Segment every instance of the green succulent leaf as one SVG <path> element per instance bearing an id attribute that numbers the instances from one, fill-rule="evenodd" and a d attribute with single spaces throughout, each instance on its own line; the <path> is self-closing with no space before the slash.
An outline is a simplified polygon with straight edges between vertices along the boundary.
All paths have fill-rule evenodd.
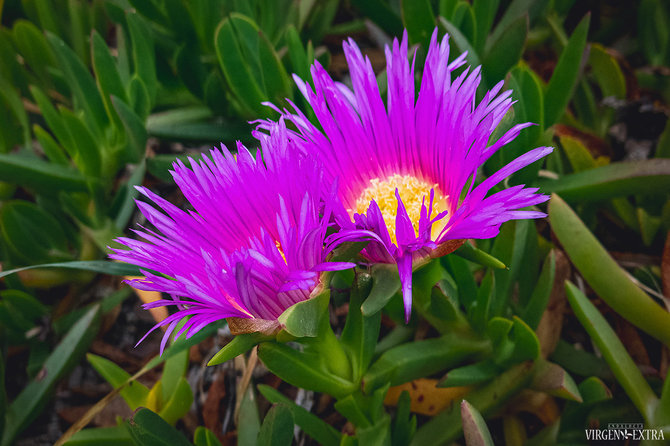
<path id="1" fill-rule="evenodd" d="M 487 78 L 496 81 L 503 78 L 512 67 L 517 64 L 523 53 L 528 32 L 528 16 L 524 15 L 512 22 L 504 31 L 496 42 L 491 45 L 483 60 L 484 72 Z"/>
<path id="2" fill-rule="evenodd" d="M 364 316 L 370 317 L 379 312 L 391 299 L 400 289 L 401 284 L 396 265 L 377 263 L 371 267 L 372 285 L 372 289 L 361 306 L 361 311 Z"/>
<path id="3" fill-rule="evenodd" d="M 193 440 L 195 446 L 222 446 L 215 434 L 210 430 L 203 426 L 198 426 L 194 433 L 194 442 Z"/>
<path id="4" fill-rule="evenodd" d="M 236 335 L 233 339 L 222 348 L 212 357 L 208 363 L 208 366 L 218 365 L 245 353 L 261 342 L 273 339 L 269 336 L 266 336 L 259 332 L 254 333 L 248 333 Z"/>
<path id="5" fill-rule="evenodd" d="M 401 3 L 403 21 L 409 37 L 411 44 L 421 43 L 425 51 L 427 50 L 431 35 L 435 27 L 436 23 L 435 17 L 429 0 L 403 0 Z"/>
<path id="6" fill-rule="evenodd" d="M 99 306 L 96 305 L 89 310 L 70 330 L 48 357 L 44 363 L 42 369 L 37 378 L 31 381 L 14 400 L 9 406 L 6 415 L 6 425 L 0 444 L 6 446 L 13 444 L 16 436 L 26 428 L 32 421 L 36 419 L 46 404 L 57 383 L 81 358 L 94 338 L 99 326 Z"/>
<path id="7" fill-rule="evenodd" d="M 569 206 L 558 195 L 553 195 L 549 208 L 549 216 L 552 228 L 572 262 L 592 288 L 612 309 L 636 326 L 667 345 L 670 345 L 670 314 L 636 285 L 632 282 L 628 275 L 615 261 Z"/>
<path id="8" fill-rule="evenodd" d="M 670 188 L 670 159 L 649 159 L 651 160 L 619 162 L 573 174 L 563 176 L 556 180 L 542 180 L 537 182 L 543 192 L 560 194 L 561 198 L 569 202 L 587 202 L 639 194 L 657 194 Z"/>
<path id="9" fill-rule="evenodd" d="M 484 419 L 477 409 L 465 400 L 461 401 L 461 415 L 466 446 L 493 446 L 493 441 Z"/>
<path id="10" fill-rule="evenodd" d="M 300 352 L 284 344 L 275 342 L 266 342 L 259 345 L 258 354 L 260 358 L 269 370 L 290 384 L 314 391 L 327 393 L 337 398 L 341 398 L 351 393 L 357 388 L 356 384 L 333 374 L 325 368 L 320 358 L 312 354 Z"/>
<path id="11" fill-rule="evenodd" d="M 85 356 L 91 365 L 114 389 L 126 383 L 131 375 L 113 362 L 100 356 L 89 353 Z M 131 409 L 135 410 L 139 407 L 145 404 L 150 390 L 142 384 L 136 381 L 132 381 L 128 384 L 124 386 L 120 392 L 121 395 Z"/>
<path id="12" fill-rule="evenodd" d="M 145 446 L 166 446 L 170 445 L 177 446 L 192 446 L 180 432 L 164 420 L 157 413 L 145 408 L 140 408 L 126 424 L 133 442 Z"/>
<path id="13" fill-rule="evenodd" d="M 582 292 L 573 284 L 569 280 L 566 284 L 566 290 L 568 301 L 580 321 L 603 355 L 618 381 L 647 422 L 650 423 L 654 421 L 654 412 L 658 404 L 658 399 L 619 339 L 605 319 Z"/>
<path id="14" fill-rule="evenodd" d="M 274 405 L 267 413 L 262 423 L 258 437 L 258 446 L 284 446 L 292 443 L 294 424 L 294 418 L 291 410 L 285 405 L 280 403 Z"/>
<path id="15" fill-rule="evenodd" d="M 136 276 L 141 274 L 138 266 L 123 263 L 106 261 L 81 261 L 59 262 L 44 264 L 33 265 L 0 272 L 0 278 L 26 270 L 41 268 L 62 268 L 97 272 L 105 274 L 126 276 L 124 275 Z"/>
<path id="16" fill-rule="evenodd" d="M 135 446 L 128 429 L 124 426 L 115 426 L 113 427 L 107 427 L 84 429 L 73 435 L 66 443 L 67 446 Z"/>
<path id="17" fill-rule="evenodd" d="M 282 394 L 278 390 L 266 385 L 259 385 L 258 389 L 265 398 L 272 403 L 286 405 L 291 411 L 295 422 L 305 433 L 324 446 L 336 446 L 340 445 L 341 434 L 329 424 L 297 404 Z"/>
<path id="18" fill-rule="evenodd" d="M 578 78 L 582 68 L 590 19 L 590 14 L 587 14 L 581 21 L 570 38 L 559 59 L 546 91 L 544 105 L 545 126 L 549 127 L 556 123 L 562 116 L 569 102 L 576 87 Z"/>
<path id="19" fill-rule="evenodd" d="M 426 376 L 454 366 L 469 358 L 475 358 L 481 355 L 489 346 L 487 342 L 474 337 L 458 336 L 452 333 L 436 338 L 402 344 L 386 351 L 372 364 L 363 378 L 363 388 L 365 392 L 369 393 L 389 382 L 393 385 L 398 385 L 420 377 Z"/>
<path id="20" fill-rule="evenodd" d="M 102 140 L 103 130 L 110 123 L 100 94 L 93 78 L 88 70 L 79 58 L 57 35 L 47 32 L 46 37 L 58 60 L 59 64 L 65 75 L 65 79 L 75 96 L 78 102 L 85 112 L 87 117 L 87 126 L 91 127 L 93 135 L 97 141 Z"/>
<path id="21" fill-rule="evenodd" d="M 546 361 L 539 361 L 531 387 L 535 390 L 542 391 L 554 396 L 574 401 L 581 403 L 583 400 L 577 385 L 569 374 L 561 367 L 553 363 Z"/>
<path id="22" fill-rule="evenodd" d="M 324 290 L 306 300 L 293 305 L 287 309 L 277 318 L 278 322 L 282 325 L 282 329 L 291 335 L 297 337 L 316 337 L 319 332 L 319 327 L 328 306 L 330 295 L 330 289 L 324 289 Z"/>
<path id="23" fill-rule="evenodd" d="M 223 21 L 217 29 L 215 37 L 216 50 L 218 59 L 226 79 L 237 99 L 242 105 L 244 112 L 250 114 L 264 114 L 265 110 L 261 103 L 267 99 L 266 94 L 253 71 L 246 53 L 251 51 L 251 47 L 258 51 L 258 27 L 252 20 L 239 14 L 231 14 L 231 16 Z M 247 39 L 247 35 L 255 35 L 256 44 Z"/>
<path id="24" fill-rule="evenodd" d="M 0 210 L 1 232 L 6 244 L 18 258 L 27 263 L 41 262 L 51 260 L 68 258 L 68 240 L 63 228 L 56 218 L 34 203 L 21 200 L 5 202 Z"/>

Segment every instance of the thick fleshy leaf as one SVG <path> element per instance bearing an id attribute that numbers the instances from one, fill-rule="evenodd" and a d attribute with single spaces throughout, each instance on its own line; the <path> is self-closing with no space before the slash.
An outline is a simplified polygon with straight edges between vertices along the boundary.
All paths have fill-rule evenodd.
<path id="1" fill-rule="evenodd" d="M 474 45 L 478 52 L 479 53 L 483 53 L 487 35 L 489 34 L 499 6 L 500 0 L 476 0 L 472 2 L 472 7 L 475 18 L 476 26 L 476 33 L 474 41 Z"/>
<path id="2" fill-rule="evenodd" d="M 549 0 L 513 0 L 507 7 L 504 13 L 492 32 L 488 36 L 486 46 L 489 49 L 500 37 L 511 24 L 521 16 L 528 15 L 529 19 L 531 25 L 538 19 L 549 4 Z"/>
<path id="3" fill-rule="evenodd" d="M 612 393 L 603 382 L 603 381 L 596 377 L 589 377 L 578 385 L 580 393 L 583 397 L 584 402 L 589 404 L 604 401 L 612 398 Z"/>
<path id="4" fill-rule="evenodd" d="M 416 416 L 411 416 L 410 409 L 411 401 L 409 393 L 407 391 L 403 391 L 398 399 L 392 434 L 393 446 L 400 446 L 408 444 L 416 431 L 417 420 Z"/>
<path id="5" fill-rule="evenodd" d="M 561 367 L 553 363 L 545 361 L 539 361 L 531 387 L 532 389 L 544 392 L 554 396 L 578 402 L 582 402 L 583 400 L 578 388 L 571 376 Z"/>
<path id="6" fill-rule="evenodd" d="M 127 148 L 125 152 L 126 159 L 131 162 L 137 163 L 144 157 L 146 150 L 147 132 L 143 121 L 122 99 L 113 95 L 111 98 L 111 102 L 115 111 L 118 115 L 125 131 Z"/>
<path id="7" fill-rule="evenodd" d="M 401 3 L 403 21 L 411 43 L 415 44 L 420 43 L 425 50 L 427 50 L 431 35 L 436 23 L 430 0 L 403 0 Z"/>
<path id="8" fill-rule="evenodd" d="M 601 45 L 597 43 L 592 43 L 590 48 L 589 59 L 589 63 L 592 68 L 592 72 L 596 79 L 600 87 L 603 97 L 608 97 L 625 98 L 626 94 L 626 81 L 621 69 L 615 58 Z"/>
<path id="9" fill-rule="evenodd" d="M 257 405 L 257 398 L 253 386 L 248 386 L 241 402 L 239 410 L 239 415 L 236 420 L 237 428 L 237 442 L 238 446 L 256 446 L 259 430 L 260 432 L 261 422 Z"/>
<path id="10" fill-rule="evenodd" d="M 278 390 L 266 385 L 259 385 L 258 388 L 261 394 L 270 402 L 276 404 L 280 403 L 286 405 L 291 411 L 295 422 L 305 433 L 324 446 L 336 446 L 340 444 L 341 434 L 329 424 L 297 404 L 282 394 Z"/>
<path id="11" fill-rule="evenodd" d="M 536 329 L 544 313 L 550 299 L 556 273 L 556 254 L 553 249 L 546 258 L 541 272 L 529 301 L 523 312 L 523 319 L 532 329 Z"/>
<path id="12" fill-rule="evenodd" d="M 558 61 L 546 90 L 544 105 L 545 127 L 549 127 L 556 123 L 562 116 L 571 98 L 576 86 L 579 75 L 583 66 L 584 52 L 586 47 L 587 35 L 590 19 L 590 14 L 587 14 L 581 21 L 571 36 Z"/>
<path id="13" fill-rule="evenodd" d="M 501 374 L 488 384 L 477 388 L 468 393 L 465 398 L 485 416 L 495 411 L 504 405 L 510 398 L 514 396 L 529 383 L 532 377 L 533 365 L 530 361 L 516 366 Z M 462 429 L 460 408 L 457 404 L 439 413 L 420 427 L 412 439 L 411 446 L 429 446 L 447 444 L 455 440 L 461 435 Z"/>
<path id="14" fill-rule="evenodd" d="M 67 446 L 133 446 L 135 445 L 128 430 L 125 426 L 116 426 L 112 427 L 108 427 L 85 429 L 80 431 L 67 441 Z"/>
<path id="15" fill-rule="evenodd" d="M 482 416 L 477 409 L 465 400 L 461 401 L 461 415 L 466 446 L 493 446 L 493 441 L 490 433 Z"/>
<path id="16" fill-rule="evenodd" d="M 62 226 L 54 216 L 37 205 L 31 202 L 20 200 L 4 202 L 0 212 L 1 234 L 5 241 L 5 246 L 9 248 L 14 256 L 23 262 L 27 263 L 66 259 L 69 257 L 67 236 Z"/>
<path id="17" fill-rule="evenodd" d="M 56 56 L 63 71 L 67 82 L 77 99 L 78 103 L 83 109 L 88 117 L 87 124 L 91 126 L 94 137 L 98 140 L 102 139 L 103 130 L 109 123 L 109 119 L 99 92 L 94 80 L 88 70 L 77 56 L 57 35 L 47 32 L 46 36 L 49 43 Z"/>
<path id="18" fill-rule="evenodd" d="M 216 48 L 218 59 L 226 79 L 237 99 L 241 104 L 245 113 L 263 114 L 267 112 L 261 104 L 267 98 L 262 86 L 258 84 L 244 50 L 246 44 L 245 35 L 250 34 L 254 29 L 258 40 L 258 27 L 251 19 L 239 14 L 233 14 L 223 21 L 217 29 L 215 38 Z"/>
<path id="19" fill-rule="evenodd" d="M 2 446 L 8 446 L 12 444 L 17 435 L 25 429 L 40 413 L 58 382 L 73 366 L 79 362 L 82 356 L 94 338 L 99 326 L 100 307 L 96 305 L 89 310 L 70 330 L 45 361 L 41 371 L 36 378 L 27 385 L 9 406 L 6 415 L 6 423 L 1 442 Z"/>
<path id="20" fill-rule="evenodd" d="M 392 386 L 404 383 L 417 378 L 429 375 L 454 366 L 469 358 L 476 358 L 487 348 L 488 342 L 480 339 L 448 334 L 441 337 L 407 343 L 390 349 L 381 355 L 369 368 L 363 379 L 363 388 L 366 394 L 390 382 Z"/>
<path id="21" fill-rule="evenodd" d="M 454 254 L 465 259 L 481 265 L 496 269 L 506 269 L 507 267 L 504 263 L 495 257 L 475 247 L 471 243 L 467 242 L 453 252 Z"/>
<path id="22" fill-rule="evenodd" d="M 137 444 L 145 446 L 166 446 L 170 445 L 177 446 L 192 446 L 179 431 L 169 424 L 153 411 L 145 408 L 140 408 L 128 422 L 127 426 L 133 441 Z"/>
<path id="23" fill-rule="evenodd" d="M 316 337 L 319 331 L 319 326 L 328 306 L 330 295 L 330 290 L 326 289 L 322 291 L 306 300 L 293 305 L 284 311 L 277 319 L 280 324 L 282 324 L 282 329 L 291 335 L 297 337 Z"/>
<path id="24" fill-rule="evenodd" d="M 180 381 L 186 374 L 189 362 L 189 352 L 185 350 L 177 354 L 166 360 L 161 378 L 163 395 L 163 400 L 168 401 L 171 397 L 179 385 Z M 175 328 L 178 330 L 184 325 L 182 324 Z"/>
<path id="25" fill-rule="evenodd" d="M 632 282 L 628 275 L 614 260 L 569 206 L 558 195 L 553 195 L 549 207 L 549 213 L 552 229 L 563 246 L 572 262 L 598 296 L 623 317 L 647 333 L 670 346 L 670 314 L 636 285 Z"/>
<path id="26" fill-rule="evenodd" d="M 483 279 L 477 292 L 475 300 L 468 310 L 469 319 L 476 330 L 482 331 L 489 321 L 491 302 L 496 298 L 495 275 L 489 272 Z"/>
<path id="27" fill-rule="evenodd" d="M 100 91 L 105 108 L 110 119 L 114 121 L 119 128 L 120 124 L 111 103 L 111 95 L 116 96 L 127 102 L 126 92 L 117 68 L 116 63 L 105 41 L 98 33 L 94 31 L 91 38 L 91 42 L 92 62 L 97 84 Z"/>
<path id="28" fill-rule="evenodd" d="M 205 327 L 188 339 L 184 336 L 179 337 L 173 344 L 165 349 L 162 355 L 158 355 L 154 357 L 148 362 L 134 375 L 124 385 L 128 384 L 131 380 L 135 380 L 173 356 L 201 342 L 208 337 L 214 335 L 221 327 L 222 322 L 214 322 Z M 76 433 L 86 426 L 109 402 L 117 394 L 118 390 L 115 390 L 107 395 L 76 421 L 63 435 L 59 440 L 63 444 Z"/>
<path id="29" fill-rule="evenodd" d="M 258 333 L 246 333 L 237 335 L 211 358 L 207 365 L 212 366 L 220 364 L 225 362 L 247 352 L 256 345 L 263 341 L 272 339 L 270 337 L 257 332 Z"/>
<path id="30" fill-rule="evenodd" d="M 285 405 L 280 403 L 273 406 L 266 415 L 261 426 L 258 438 L 258 446 L 282 446 L 290 444 L 293 436 L 294 420 L 291 410 Z"/>
<path id="31" fill-rule="evenodd" d="M 471 66 L 477 66 L 481 65 L 481 61 L 480 57 L 472 45 L 459 29 L 452 23 L 443 17 L 439 17 L 439 22 L 447 31 L 451 40 L 462 53 L 467 52 L 467 56 L 466 59 Z"/>
<path id="32" fill-rule="evenodd" d="M 502 370 L 491 360 L 485 360 L 483 361 L 450 370 L 438 384 L 439 387 L 456 387 L 473 385 L 478 384 L 493 378 Z"/>
<path id="33" fill-rule="evenodd" d="M 521 16 L 510 24 L 500 36 L 500 38 L 491 46 L 483 60 L 484 72 L 488 79 L 495 80 L 503 78 L 507 73 L 520 59 L 524 49 L 528 32 L 528 16 Z M 522 117 L 519 122 L 524 122 Z"/>
<path id="34" fill-rule="evenodd" d="M 616 334 L 599 311 L 575 285 L 568 281 L 566 285 L 567 297 L 571 307 L 593 341 L 601 352 L 619 382 L 633 403 L 648 423 L 654 422 L 654 411 L 658 404 L 658 399 L 619 339 Z M 670 325 L 665 325 L 666 332 Z"/>
<path id="35" fill-rule="evenodd" d="M 363 444 L 373 446 L 384 446 L 389 444 L 390 436 L 390 417 L 388 414 L 384 414 L 377 422 L 370 426 L 357 429 L 357 436 L 359 440 L 359 444 Z"/>
<path id="36" fill-rule="evenodd" d="M 134 12 L 127 12 L 126 17 L 132 43 L 132 56 L 135 72 L 142 81 L 149 95 L 150 104 L 153 104 L 155 99 L 158 84 L 156 76 L 156 68 L 154 44 L 153 38 L 148 24 Z M 151 3 L 142 1 L 141 3 Z"/>
<path id="37" fill-rule="evenodd" d="M 563 340 L 559 340 L 555 349 L 551 355 L 550 359 L 571 373 L 586 377 L 592 376 L 607 380 L 613 379 L 613 376 L 606 362 L 600 357 L 595 356 L 594 354 L 572 345 Z"/>
<path id="38" fill-rule="evenodd" d="M 309 390 L 326 393 L 339 398 L 351 393 L 357 388 L 356 384 L 341 378 L 327 371 L 319 358 L 298 351 L 284 344 L 273 342 L 267 342 L 260 345 L 258 351 L 259 357 L 271 372 L 275 374 L 290 384 Z"/>
<path id="39" fill-rule="evenodd" d="M 165 401 L 160 410 L 160 417 L 169 423 L 173 425 L 188 412 L 193 402 L 193 392 L 188 382 L 184 377 L 180 377 L 173 389 L 169 399 L 162 401 Z M 163 386 L 161 386 L 161 392 Z"/>
<path id="40" fill-rule="evenodd" d="M 118 262 L 101 261 L 82 261 L 60 262 L 44 264 L 34 265 L 0 272 L 0 278 L 23 271 L 38 268 L 62 268 L 89 271 L 112 275 L 129 276 L 136 276 L 140 275 L 139 269 L 136 265 L 132 265 Z"/>
<path id="41" fill-rule="evenodd" d="M 351 3 L 367 17 L 391 35 L 400 35 L 403 31 L 403 23 L 401 20 L 389 4 L 389 3 L 382 0 L 352 0 Z"/>
<path id="42" fill-rule="evenodd" d="M 41 191 L 65 190 L 82 192 L 87 190 L 85 179 L 77 170 L 68 167 L 46 162 L 40 159 L 23 157 L 14 155 L 0 154 L 0 181 L 15 184 L 19 184 L 24 187 Z"/>
<path id="43" fill-rule="evenodd" d="M 556 180 L 542 180 L 537 182 L 544 193 L 557 193 L 565 200 L 569 202 L 585 202 L 639 194 L 655 194 L 670 189 L 670 159 L 652 159 L 640 161 L 619 162 L 577 173 L 563 176 Z"/>
<path id="44" fill-rule="evenodd" d="M 72 141 L 73 159 L 77 167 L 86 176 L 90 178 L 96 179 L 100 177 L 103 168 L 102 151 L 102 147 L 96 141 L 95 135 L 91 131 L 87 125 L 86 119 L 65 108 L 60 109 L 63 122 L 70 134 L 70 141 Z M 110 167 L 104 166 L 108 169 Z"/>
<path id="45" fill-rule="evenodd" d="M 113 362 L 105 358 L 90 353 L 86 356 L 88 361 L 95 370 L 114 388 L 120 387 L 132 376 Z M 136 381 L 132 381 L 120 391 L 121 395 L 131 409 L 135 410 L 140 406 L 144 405 L 149 393 L 149 389 L 142 384 Z"/>
<path id="46" fill-rule="evenodd" d="M 372 285 L 372 289 L 361 306 L 361 311 L 363 315 L 369 317 L 380 311 L 400 289 L 401 285 L 396 265 L 377 263 L 371 267 Z"/>
<path id="47" fill-rule="evenodd" d="M 210 430 L 202 426 L 198 426 L 194 433 L 194 439 L 193 441 L 195 446 L 222 446 L 215 434 Z"/>
<path id="48" fill-rule="evenodd" d="M 8 111 L 10 110 L 23 129 L 23 140 L 24 146 L 30 148 L 32 144 L 30 136 L 30 126 L 26 110 L 23 105 L 19 92 L 10 84 L 1 77 L 0 78 L 0 99 L 5 101 Z"/>
<path id="49" fill-rule="evenodd" d="M 378 339 L 381 325 L 381 312 L 368 316 L 363 315 L 361 311 L 361 303 L 370 289 L 370 281 L 365 279 L 366 276 L 359 275 L 356 279 L 355 284 L 350 293 L 349 310 L 347 316 L 346 322 L 340 337 L 340 341 L 344 348 L 348 349 L 354 373 L 354 380 L 358 380 L 368 368 L 374 354 Z"/>
<path id="50" fill-rule="evenodd" d="M 48 45 L 43 32 L 30 21 L 19 19 L 14 24 L 12 28 L 14 39 L 20 54 L 24 61 L 37 76 L 43 84 L 50 85 L 53 81 L 48 71 L 48 66 L 54 66 L 56 61 L 51 50 Z"/>

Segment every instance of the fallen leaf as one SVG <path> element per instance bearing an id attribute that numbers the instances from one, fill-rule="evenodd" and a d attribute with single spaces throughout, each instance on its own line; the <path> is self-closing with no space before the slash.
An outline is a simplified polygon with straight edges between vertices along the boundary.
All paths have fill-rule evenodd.
<path id="1" fill-rule="evenodd" d="M 223 415 L 221 411 L 221 403 L 225 397 L 226 393 L 225 382 L 225 374 L 223 371 L 219 371 L 207 392 L 206 398 L 203 404 L 202 415 L 205 427 L 215 433 L 220 433 L 222 430 L 222 425 Z"/>
<path id="2" fill-rule="evenodd" d="M 454 403 L 460 403 L 460 401 L 472 387 L 470 386 L 464 386 L 445 388 L 440 388 L 436 387 L 438 380 L 422 378 L 397 386 L 391 387 L 387 393 L 384 403 L 389 406 L 396 406 L 401 393 L 406 390 L 409 393 L 411 402 L 410 406 L 410 410 L 415 413 L 432 416 L 438 413 L 448 406 Z"/>
<path id="3" fill-rule="evenodd" d="M 556 250 L 556 266 L 555 279 L 553 284 L 549 301 L 536 331 L 540 344 L 542 357 L 547 358 L 555 349 L 560 338 L 566 304 L 566 299 L 564 285 L 570 274 L 570 264 L 566 255 L 561 250 Z"/>

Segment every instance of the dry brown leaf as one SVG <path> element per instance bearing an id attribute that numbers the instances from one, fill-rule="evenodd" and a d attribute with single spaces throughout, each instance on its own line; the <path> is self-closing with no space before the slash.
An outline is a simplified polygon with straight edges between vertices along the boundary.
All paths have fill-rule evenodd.
<path id="1" fill-rule="evenodd" d="M 455 402 L 459 403 L 463 396 L 467 394 L 471 387 L 460 387 L 440 388 L 436 387 L 438 380 L 422 378 L 397 386 L 391 387 L 386 396 L 384 403 L 390 406 L 396 406 L 401 393 L 405 390 L 409 392 L 411 402 L 410 406 L 410 410 L 415 413 L 432 416 L 443 410 L 445 408 Z"/>
<path id="2" fill-rule="evenodd" d="M 566 301 L 564 283 L 569 278 L 570 272 L 570 264 L 566 255 L 561 250 L 556 250 L 556 263 L 555 278 L 548 304 L 536 331 L 540 344 L 542 357 L 547 358 L 555 349 L 560 337 L 566 305 Z"/>
<path id="3" fill-rule="evenodd" d="M 268 320 L 257 318 L 248 318 L 231 317 L 226 318 L 231 334 L 236 335 L 259 332 L 268 335 L 274 335 L 280 330 L 281 326 L 277 320 Z"/>
<path id="4" fill-rule="evenodd" d="M 225 374 L 222 370 L 218 370 L 216 377 L 207 391 L 207 395 L 202 410 L 202 415 L 205 427 L 215 433 L 220 433 L 222 429 L 222 423 L 223 415 L 221 412 L 221 403 L 226 395 L 225 378 Z"/>
<path id="5" fill-rule="evenodd" d="M 510 413 L 527 412 L 535 415 L 546 425 L 551 424 L 559 418 L 560 414 L 559 408 L 554 398 L 545 393 L 526 389 L 521 392 L 506 408 L 506 412 Z"/>

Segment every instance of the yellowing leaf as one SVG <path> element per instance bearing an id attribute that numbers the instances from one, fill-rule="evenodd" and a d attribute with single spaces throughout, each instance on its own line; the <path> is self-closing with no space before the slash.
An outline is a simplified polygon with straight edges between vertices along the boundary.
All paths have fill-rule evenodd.
<path id="1" fill-rule="evenodd" d="M 391 387 L 388 392 L 384 401 L 385 405 L 396 406 L 401 393 L 406 390 L 409 394 L 411 399 L 410 410 L 415 413 L 432 416 L 436 414 L 454 402 L 459 402 L 469 391 L 473 387 L 469 386 L 442 388 L 436 387 L 438 380 L 421 378 L 398 386 Z"/>

